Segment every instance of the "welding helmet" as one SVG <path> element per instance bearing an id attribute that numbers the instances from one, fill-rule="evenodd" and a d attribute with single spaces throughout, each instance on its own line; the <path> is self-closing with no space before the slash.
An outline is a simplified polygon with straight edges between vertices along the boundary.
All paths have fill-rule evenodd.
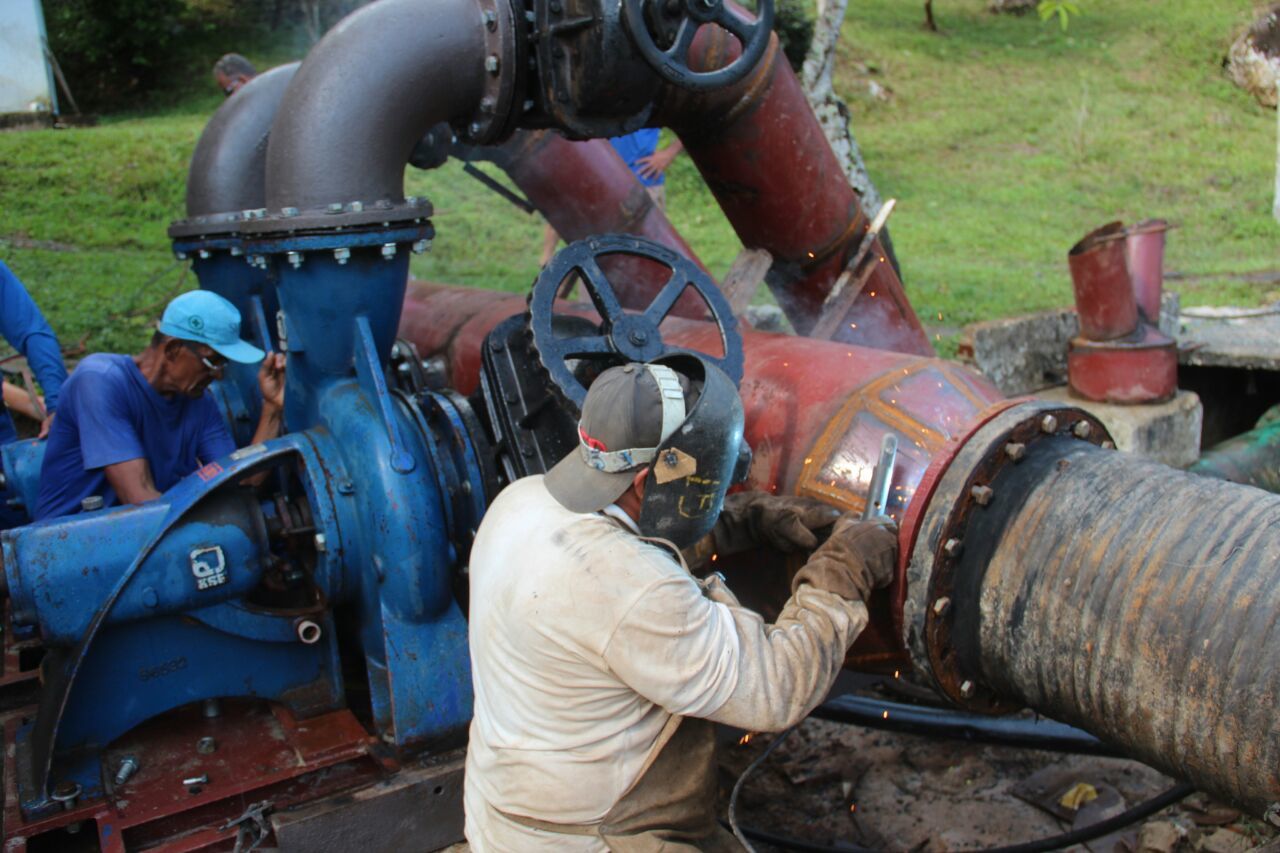
<path id="1" fill-rule="evenodd" d="M 596 512 L 617 500 L 630 486 L 637 470 L 649 466 L 639 524 L 642 534 L 667 539 L 684 548 L 709 532 L 721 510 L 725 491 L 734 483 L 746 478 L 751 452 L 742 438 L 743 410 L 735 385 L 722 371 L 693 354 L 680 353 L 646 364 L 634 363 L 608 369 L 593 382 L 585 399 L 578 427 L 579 445 L 546 474 L 545 484 L 554 499 L 575 512 Z"/>
<path id="2" fill-rule="evenodd" d="M 711 531 L 722 509 L 725 494 L 732 485 L 746 479 L 751 459 L 750 449 L 743 437 L 744 409 L 736 386 L 719 368 L 690 352 L 660 358 L 654 363 L 672 369 L 689 380 L 692 392 L 685 397 L 689 404 L 681 423 L 659 444 L 646 481 L 638 525 L 643 535 L 667 539 L 682 549 L 691 546 Z"/>

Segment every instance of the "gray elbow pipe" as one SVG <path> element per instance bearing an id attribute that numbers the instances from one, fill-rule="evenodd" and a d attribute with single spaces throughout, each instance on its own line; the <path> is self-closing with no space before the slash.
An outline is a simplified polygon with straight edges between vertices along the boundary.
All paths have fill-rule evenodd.
<path id="1" fill-rule="evenodd" d="M 203 217 L 207 223 L 247 210 L 262 208 L 265 203 L 265 171 L 267 144 L 271 127 L 284 94 L 300 63 L 295 62 L 271 69 L 250 81 L 223 104 L 208 123 L 193 153 L 188 175 L 186 203 L 187 217 L 192 220 Z"/>
<path id="2" fill-rule="evenodd" d="M 346 17 L 313 48 L 290 84 L 269 138 L 266 167 L 266 206 L 270 213 L 320 212 L 332 205 L 402 205 L 404 170 L 414 146 L 432 126 L 444 121 L 483 132 L 481 115 L 502 114 L 501 92 L 518 69 L 507 68 L 500 41 L 511 32 L 508 4 L 481 0 L 380 0 Z"/>

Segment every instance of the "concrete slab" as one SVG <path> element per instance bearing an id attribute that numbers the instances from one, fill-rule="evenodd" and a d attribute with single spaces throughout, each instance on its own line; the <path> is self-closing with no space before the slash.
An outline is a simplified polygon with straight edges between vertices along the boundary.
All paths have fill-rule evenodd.
<path id="1" fill-rule="evenodd" d="M 1180 363 L 1187 365 L 1280 371 L 1280 309 L 1266 309 L 1250 312 L 1239 309 L 1212 309 L 1196 308 L 1196 316 L 1182 315 L 1178 337 Z"/>
<path id="2" fill-rule="evenodd" d="M 1199 459 L 1203 408 L 1199 396 L 1189 391 L 1179 391 L 1174 399 L 1166 403 L 1128 406 L 1094 402 L 1073 397 L 1065 386 L 1038 391 L 1035 396 L 1042 399 L 1078 406 L 1096 416 L 1108 428 L 1119 450 L 1133 453 L 1178 468 L 1184 468 Z"/>

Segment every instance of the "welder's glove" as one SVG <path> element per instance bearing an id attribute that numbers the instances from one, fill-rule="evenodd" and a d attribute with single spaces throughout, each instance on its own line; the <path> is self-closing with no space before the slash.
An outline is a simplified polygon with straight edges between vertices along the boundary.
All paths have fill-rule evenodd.
<path id="1" fill-rule="evenodd" d="M 898 541 L 896 524 L 888 516 L 866 521 L 853 514 L 845 514 L 837 520 L 830 536 L 812 555 L 792 580 L 793 594 L 803 583 L 831 592 L 848 600 L 866 601 L 874 588 L 887 586 L 893 578 L 897 560 Z"/>
<path id="2" fill-rule="evenodd" d="M 776 495 L 758 490 L 728 495 L 712 532 L 685 551 L 686 562 L 695 569 L 705 564 L 712 554 L 727 555 L 738 553 L 757 547 L 769 547 L 784 553 L 813 550 L 817 545 L 818 539 L 814 531 L 831 526 L 840 515 L 840 509 L 810 497 Z"/>

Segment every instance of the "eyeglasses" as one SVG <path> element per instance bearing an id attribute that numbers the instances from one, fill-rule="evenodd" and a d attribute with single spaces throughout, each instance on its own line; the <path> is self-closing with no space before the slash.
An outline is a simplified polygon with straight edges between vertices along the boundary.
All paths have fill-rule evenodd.
<path id="1" fill-rule="evenodd" d="M 220 359 L 216 362 L 196 349 L 196 345 L 187 342 L 183 342 L 183 346 L 199 359 L 205 368 L 211 373 L 219 376 L 223 371 L 227 364 L 227 359 Z"/>

